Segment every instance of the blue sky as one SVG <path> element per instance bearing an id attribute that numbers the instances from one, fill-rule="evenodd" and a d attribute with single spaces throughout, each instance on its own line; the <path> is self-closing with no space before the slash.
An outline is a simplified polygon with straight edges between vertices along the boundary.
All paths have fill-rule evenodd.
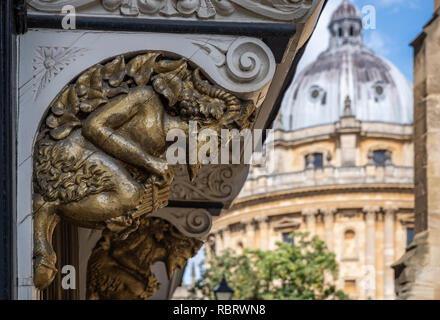
<path id="1" fill-rule="evenodd" d="M 421 32 L 424 25 L 432 18 L 434 0 L 351 0 L 360 9 L 367 5 L 374 6 L 376 13 L 376 29 L 372 30 L 364 30 L 364 40 L 368 47 L 374 51 L 380 56 L 384 57 L 393 63 L 405 76 L 412 83 L 413 63 L 413 51 L 410 44 Z M 323 13 L 303 58 L 297 70 L 300 71 L 308 64 L 314 61 L 320 52 L 327 48 L 328 40 L 328 35 L 327 26 L 330 20 L 331 15 L 334 11 L 342 2 L 342 0 L 329 0 L 325 10 Z"/>
<path id="2" fill-rule="evenodd" d="M 413 51 L 410 44 L 421 32 L 424 25 L 432 18 L 434 0 L 351 0 L 360 9 L 368 5 L 374 6 L 376 13 L 376 29 L 372 30 L 364 30 L 364 40 L 367 46 L 380 56 L 384 57 L 393 63 L 404 75 L 412 83 L 413 75 Z M 316 59 L 319 54 L 327 48 L 329 37 L 327 28 L 331 15 L 334 11 L 342 2 L 342 0 L 329 0 L 303 57 L 298 67 L 298 74 L 303 68 Z M 188 261 L 188 267 L 186 268 L 183 280 L 185 284 L 190 284 L 191 280 L 191 264 L 196 263 L 196 278 L 200 278 L 200 271 L 198 267 L 200 263 L 204 258 L 204 251 L 202 248 L 196 257 Z"/>
<path id="3" fill-rule="evenodd" d="M 364 33 L 366 44 L 378 54 L 386 58 L 395 64 L 402 73 L 412 82 L 413 76 L 413 52 L 412 48 L 409 44 L 420 34 L 424 25 L 432 18 L 434 0 L 377 0 L 373 1 L 369 0 L 356 0 L 356 5 L 361 8 L 366 5 L 371 4 L 376 7 L 376 30 L 368 30 Z"/>
<path id="4" fill-rule="evenodd" d="M 192 276 L 192 264 L 195 264 L 195 274 L 196 272 L 195 278 L 198 279 L 200 278 L 201 274 L 200 274 L 202 270 L 200 270 L 200 263 L 205 260 L 205 249 L 203 246 L 199 251 L 196 256 L 188 260 L 187 266 L 185 270 L 183 278 L 183 282 L 186 286 L 191 284 Z"/>

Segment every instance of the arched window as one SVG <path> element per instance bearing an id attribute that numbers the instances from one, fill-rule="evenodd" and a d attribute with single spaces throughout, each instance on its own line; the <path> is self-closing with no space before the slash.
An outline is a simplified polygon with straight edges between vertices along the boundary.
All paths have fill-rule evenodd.
<path id="1" fill-rule="evenodd" d="M 354 28 L 352 25 L 349 30 L 349 32 L 350 36 L 354 36 Z"/>
<path id="2" fill-rule="evenodd" d="M 349 229 L 345 231 L 344 235 L 343 256 L 344 259 L 352 259 L 357 258 L 356 238 L 356 234 L 354 230 Z"/>
<path id="3" fill-rule="evenodd" d="M 339 28 L 338 33 L 339 33 L 339 37 L 343 37 L 343 29 L 341 28 Z"/>

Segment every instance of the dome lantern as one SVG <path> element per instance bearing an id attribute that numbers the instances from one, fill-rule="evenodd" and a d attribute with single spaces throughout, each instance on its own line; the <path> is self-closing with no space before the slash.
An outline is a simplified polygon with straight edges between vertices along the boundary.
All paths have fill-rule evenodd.
<path id="1" fill-rule="evenodd" d="M 328 28 L 329 28 L 331 36 L 330 39 L 330 48 L 337 48 L 344 45 L 349 44 L 363 44 L 362 33 L 362 18 L 360 13 L 358 9 L 348 0 L 344 0 L 343 2 L 337 9 L 333 14 Z"/>

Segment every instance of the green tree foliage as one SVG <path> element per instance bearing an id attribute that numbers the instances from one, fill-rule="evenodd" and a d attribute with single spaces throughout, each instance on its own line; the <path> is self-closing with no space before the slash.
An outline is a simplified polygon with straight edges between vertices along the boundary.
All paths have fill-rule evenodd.
<path id="1" fill-rule="evenodd" d="M 214 300 L 213 288 L 220 282 L 224 274 L 230 287 L 234 289 L 234 299 L 244 300 L 295 299 L 347 299 L 346 295 L 341 291 L 336 290 L 334 283 L 338 275 L 338 266 L 335 259 L 335 254 L 329 251 L 324 242 L 317 237 L 310 237 L 308 233 L 291 233 L 295 243 L 277 243 L 277 249 L 272 251 L 246 250 L 241 254 L 235 254 L 230 250 L 224 251 L 221 256 L 215 256 L 210 259 L 202 276 L 190 290 L 193 298 L 197 296 Z"/>

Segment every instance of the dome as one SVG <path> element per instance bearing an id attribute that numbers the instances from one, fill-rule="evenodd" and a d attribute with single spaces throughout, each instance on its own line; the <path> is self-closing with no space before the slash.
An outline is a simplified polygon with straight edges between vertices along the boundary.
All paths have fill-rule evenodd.
<path id="1" fill-rule="evenodd" d="M 307 67 L 299 74 L 286 94 L 283 104 L 283 118 L 286 119 L 285 126 L 287 130 L 295 130 L 337 122 L 344 112 L 344 102 L 348 97 L 351 101 L 352 114 L 360 121 L 367 122 L 382 122 L 396 124 L 411 124 L 413 119 L 413 105 L 412 87 L 409 82 L 394 65 L 385 59 L 378 56 L 364 45 L 362 38 L 362 22 L 358 10 L 348 1 L 344 1 L 333 14 L 329 27 L 330 41 L 328 49 L 319 56 L 317 60 Z"/>

